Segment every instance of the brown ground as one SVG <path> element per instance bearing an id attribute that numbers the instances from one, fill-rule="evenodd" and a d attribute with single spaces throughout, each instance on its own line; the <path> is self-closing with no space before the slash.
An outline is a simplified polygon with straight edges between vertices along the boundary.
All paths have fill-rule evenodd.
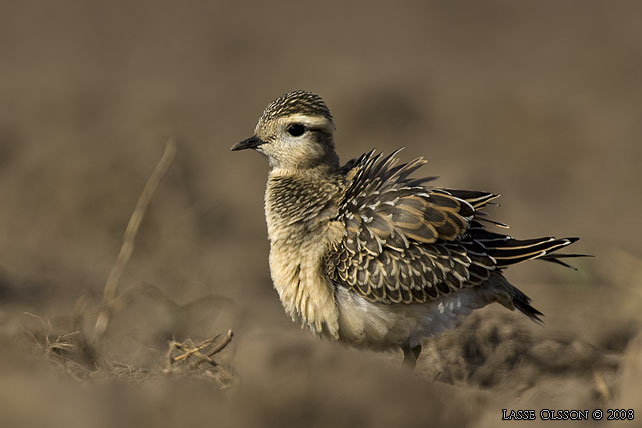
<path id="1" fill-rule="evenodd" d="M 632 408 L 642 420 L 642 244 L 640 240 L 642 133 L 642 4 L 638 2 L 579 2 L 442 1 L 351 5 L 346 2 L 84 1 L 33 2 L 0 1 L 0 426 L 68 427 L 182 426 L 500 426 L 502 409 L 573 409 Z M 378 355 L 311 338 L 284 315 L 269 278 L 262 195 L 267 167 L 264 160 L 252 153 L 230 153 L 229 146 L 249 135 L 265 104 L 282 93 L 300 87 L 322 94 L 336 117 L 339 154 L 346 160 L 374 147 L 386 152 L 405 145 L 404 159 L 425 154 L 431 161 L 424 173 L 441 176 L 441 184 L 501 192 L 503 206 L 493 211 L 495 218 L 512 224 L 515 236 L 582 236 L 574 250 L 599 256 L 577 261 L 578 273 L 535 261 L 511 270 L 509 275 L 547 316 L 543 328 L 499 307 L 481 310 L 461 328 L 427 344 L 414 376 L 399 367 L 400 354 Z M 87 345 L 108 275 L 120 248 L 122 235 L 141 191 L 161 155 L 167 137 L 176 137 L 178 154 L 155 194 L 140 228 L 133 255 L 119 283 L 120 304 L 99 347 Z M 177 367 L 166 374 L 168 340 L 201 340 L 233 329 L 233 342 L 215 357 L 220 366 Z"/>

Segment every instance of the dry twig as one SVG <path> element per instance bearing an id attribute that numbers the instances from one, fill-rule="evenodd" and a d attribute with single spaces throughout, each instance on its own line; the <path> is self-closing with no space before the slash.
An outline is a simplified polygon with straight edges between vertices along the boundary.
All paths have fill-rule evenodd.
<path id="1" fill-rule="evenodd" d="M 213 366 L 217 367 L 218 363 L 213 358 L 216 354 L 220 352 L 229 344 L 233 336 L 232 330 L 228 330 L 222 341 L 207 352 L 201 352 L 211 345 L 221 336 L 220 334 L 212 338 L 206 340 L 196 345 L 189 339 L 183 342 L 174 341 L 170 341 L 168 353 L 168 363 L 165 373 L 176 371 L 174 369 L 177 363 L 186 362 L 192 357 L 198 359 L 188 366 L 191 370 L 203 362 L 207 362 Z M 180 351 L 179 355 L 174 356 L 175 351 Z"/>
<path id="2" fill-rule="evenodd" d="M 104 292 L 103 304 L 97 319 L 92 340 L 96 343 L 103 337 L 109 325 L 110 319 L 116 303 L 119 280 L 132 254 L 137 233 L 152 196 L 170 165 L 176 153 L 176 146 L 173 140 L 170 139 L 167 143 L 162 157 L 146 184 L 139 198 L 136 206 L 131 216 L 127 227 L 123 237 L 123 242 L 116 261 L 110 272 L 105 285 Z"/>
<path id="3" fill-rule="evenodd" d="M 35 314 L 28 312 L 23 313 L 40 321 L 45 329 L 44 334 L 44 344 L 42 344 L 36 339 L 34 334 L 30 331 L 29 332 L 37 345 L 43 349 L 46 356 L 53 352 L 70 351 L 75 345 L 67 341 L 69 337 L 80 334 L 79 330 L 57 336 L 55 340 L 51 341 L 50 334 L 52 330 L 52 326 L 50 321 L 46 321 L 41 317 Z"/>

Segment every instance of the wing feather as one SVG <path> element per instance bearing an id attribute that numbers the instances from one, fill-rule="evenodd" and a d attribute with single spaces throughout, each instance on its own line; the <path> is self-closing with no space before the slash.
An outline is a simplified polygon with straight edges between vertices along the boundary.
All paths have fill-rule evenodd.
<path id="1" fill-rule="evenodd" d="M 384 157 L 371 151 L 347 163 L 342 170 L 345 175 L 346 189 L 339 206 L 339 219 L 345 226 L 345 234 L 342 240 L 331 247 L 324 258 L 324 267 L 327 275 L 336 285 L 345 287 L 374 302 L 391 303 L 416 303 L 434 300 L 463 288 L 483 285 L 493 271 L 521 261 L 542 257 L 546 260 L 564 264 L 549 253 L 575 242 L 575 238 L 557 239 L 549 237 L 520 241 L 509 236 L 487 230 L 480 221 L 503 225 L 483 217 L 480 210 L 500 196 L 486 192 L 426 187 L 422 184 L 435 178 L 413 179 L 409 176 L 427 162 L 421 158 L 399 164 L 396 151 Z"/>

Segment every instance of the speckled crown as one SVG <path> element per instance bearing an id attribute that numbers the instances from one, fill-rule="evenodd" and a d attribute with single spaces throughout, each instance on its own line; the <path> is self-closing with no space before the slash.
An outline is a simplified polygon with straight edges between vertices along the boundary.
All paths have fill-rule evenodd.
<path id="1" fill-rule="evenodd" d="M 261 124 L 277 118 L 288 116 L 294 114 L 301 114 L 313 116 L 324 116 L 331 121 L 333 121 L 332 116 L 327 106 L 321 97 L 311 92 L 302 90 L 298 90 L 286 94 L 271 102 L 266 108 L 258 123 Z"/>

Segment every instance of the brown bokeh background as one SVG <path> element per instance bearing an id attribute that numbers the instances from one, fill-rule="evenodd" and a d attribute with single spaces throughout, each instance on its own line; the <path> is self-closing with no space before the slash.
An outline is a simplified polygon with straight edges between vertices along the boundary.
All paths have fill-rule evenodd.
<path id="1" fill-rule="evenodd" d="M 642 5 L 637 2 L 564 1 L 548 2 L 473 1 L 377 2 L 112 1 L 2 2 L 0 6 L 0 422 L 4 426 L 163 426 L 199 423 L 218 426 L 497 426 L 502 408 L 543 409 L 631 407 L 642 415 L 639 387 L 642 378 L 642 315 L 642 244 L 640 240 L 642 133 Z M 400 355 L 357 351 L 310 337 L 287 318 L 271 285 L 267 261 L 268 245 L 262 206 L 267 164 L 255 153 L 230 153 L 229 146 L 250 135 L 266 103 L 292 89 L 309 89 L 323 96 L 336 118 L 338 152 L 344 161 L 374 147 L 386 153 L 403 145 L 402 158 L 428 157 L 425 175 L 438 175 L 443 186 L 500 192 L 502 207 L 491 210 L 495 219 L 511 224 L 514 236 L 582 236 L 573 249 L 599 257 L 577 261 L 578 273 L 535 261 L 510 270 L 509 275 L 547 316 L 544 328 L 499 308 L 485 308 L 457 330 L 427 344 L 415 375 L 398 368 Z M 114 316 L 99 367 L 78 368 L 72 375 L 37 346 L 48 330 L 25 310 L 51 322 L 51 335 L 73 331 L 70 319 L 81 298 L 87 326 L 95 319 L 106 278 L 118 254 L 123 233 L 139 195 L 171 136 L 177 141 L 177 156 L 153 198 L 138 234 L 134 253 L 119 286 L 126 301 Z M 168 338 L 203 338 L 233 328 L 235 340 L 219 357 L 235 378 L 226 388 L 200 379 L 162 376 Z"/>

